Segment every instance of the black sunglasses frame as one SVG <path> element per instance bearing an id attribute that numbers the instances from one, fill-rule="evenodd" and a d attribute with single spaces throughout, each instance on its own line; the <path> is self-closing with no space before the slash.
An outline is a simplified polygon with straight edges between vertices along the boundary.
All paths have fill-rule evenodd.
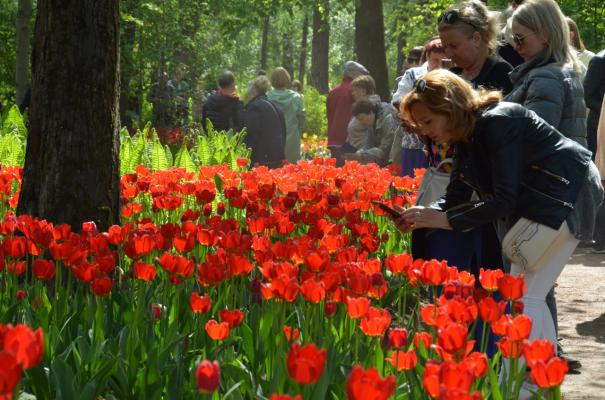
<path id="1" fill-rule="evenodd" d="M 473 22 L 469 21 L 461 16 L 457 10 L 450 10 L 442 13 L 438 19 L 438 23 L 454 24 L 459 21 L 472 27 L 477 31 L 481 31 Z"/>

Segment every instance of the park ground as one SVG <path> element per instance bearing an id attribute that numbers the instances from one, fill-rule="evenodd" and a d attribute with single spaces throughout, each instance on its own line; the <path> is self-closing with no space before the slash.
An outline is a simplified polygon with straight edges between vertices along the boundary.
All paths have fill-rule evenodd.
<path id="1" fill-rule="evenodd" d="M 558 286 L 556 290 L 559 313 L 559 335 L 562 339 L 562 344 L 567 352 L 582 361 L 583 367 L 578 374 L 568 375 L 562 387 L 562 391 L 565 400 L 589 400 L 605 399 L 605 254 L 593 254 L 583 249 L 578 249 L 558 280 Z"/>

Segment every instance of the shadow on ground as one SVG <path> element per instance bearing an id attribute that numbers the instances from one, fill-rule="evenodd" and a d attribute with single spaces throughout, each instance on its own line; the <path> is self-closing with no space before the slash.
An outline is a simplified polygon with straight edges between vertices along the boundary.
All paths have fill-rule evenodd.
<path id="1" fill-rule="evenodd" d="M 601 343 L 605 343 L 605 312 L 595 319 L 588 321 L 583 322 L 576 325 L 576 330 L 580 336 L 590 336 L 595 338 L 597 342 Z"/>
<path id="2" fill-rule="evenodd" d="M 588 251 L 584 249 L 577 249 L 575 253 L 572 255 L 571 259 L 568 264 L 581 264 L 586 267 L 605 267 L 605 254 L 595 254 Z"/>

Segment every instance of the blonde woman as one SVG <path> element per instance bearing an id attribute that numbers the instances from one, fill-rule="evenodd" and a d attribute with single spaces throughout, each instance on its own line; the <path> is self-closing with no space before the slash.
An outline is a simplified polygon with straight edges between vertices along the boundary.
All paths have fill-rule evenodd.
<path id="1" fill-rule="evenodd" d="M 496 90 L 500 90 L 506 94 L 513 88 L 508 74 L 513 67 L 501 58 L 495 55 L 497 44 L 497 36 L 499 29 L 496 17 L 490 13 L 484 4 L 477 0 L 472 0 L 459 3 L 448 8 L 440 16 L 438 22 L 438 31 L 446 55 L 456 66 L 450 70 L 468 81 L 475 87 L 482 87 Z"/>
<path id="2" fill-rule="evenodd" d="M 575 142 L 567 138 L 535 114 L 517 104 L 500 101 L 500 92 L 476 91 L 464 80 L 445 70 L 436 70 L 425 75 L 402 101 L 401 110 L 404 116 L 424 135 L 436 143 L 447 143 L 455 147 L 453 172 L 445 196 L 429 208 L 413 207 L 404 211 L 397 224 L 403 229 L 435 228 L 458 231 L 465 231 L 485 224 L 496 223 L 506 232 L 521 217 L 558 229 L 566 223 L 569 230 L 565 242 L 538 272 L 527 272 L 513 263 L 510 270 L 513 275 L 524 273 L 527 291 L 522 300 L 525 306 L 525 312 L 533 321 L 530 339 L 545 338 L 555 345 L 556 337 L 554 322 L 545 301 L 546 295 L 565 266 L 581 238 L 592 235 L 594 224 L 584 224 L 577 215 L 590 213 L 594 217 L 603 198 L 603 189 L 595 166 L 590 159 L 590 152 Z M 473 191 L 479 196 L 479 200 L 472 200 Z"/>
<path id="3" fill-rule="evenodd" d="M 286 138 L 285 152 L 286 160 L 291 163 L 296 163 L 300 158 L 300 148 L 302 132 L 304 127 L 305 119 L 305 111 L 302 96 L 295 91 L 290 89 L 291 83 L 291 79 L 290 75 L 286 69 L 282 67 L 276 67 L 271 74 L 271 83 L 274 88 L 267 93 L 268 99 L 274 103 L 281 110 L 284 115 L 287 133 Z"/>

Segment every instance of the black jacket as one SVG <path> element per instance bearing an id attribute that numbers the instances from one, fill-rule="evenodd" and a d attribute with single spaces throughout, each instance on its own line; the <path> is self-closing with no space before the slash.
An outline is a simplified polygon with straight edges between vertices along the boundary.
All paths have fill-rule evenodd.
<path id="1" fill-rule="evenodd" d="M 450 225 L 456 230 L 464 231 L 502 218 L 513 224 L 520 216 L 558 229 L 571 210 L 585 181 L 590 160 L 590 152 L 572 140 L 568 139 L 534 113 L 515 103 L 502 102 L 484 110 L 478 116 L 470 142 L 457 144 L 455 148 L 454 167 L 446 194 L 439 202 L 441 209 L 446 211 Z M 470 201 L 474 189 L 478 193 L 480 200 Z"/>
<path id="2" fill-rule="evenodd" d="M 236 97 L 224 96 L 217 92 L 210 95 L 204 105 L 202 116 L 202 126 L 207 133 L 207 120 L 209 119 L 212 123 L 214 130 L 219 131 L 226 131 L 230 129 L 237 132 L 243 129 L 243 113 L 244 107 L 242 102 Z"/>
<path id="3" fill-rule="evenodd" d="M 584 96 L 586 105 L 589 110 L 587 121 L 587 137 L 588 147 L 595 155 L 597 146 L 597 132 L 603 98 L 605 94 L 605 49 L 593 57 L 589 63 L 583 85 L 584 89 Z"/>
<path id="4" fill-rule="evenodd" d="M 496 56 L 488 56 L 478 76 L 469 82 L 476 88 L 481 87 L 491 90 L 501 90 L 505 96 L 507 94 L 513 89 L 513 85 L 509 76 L 509 74 L 513 68 L 510 64 L 501 58 Z M 458 75 L 462 75 L 462 69 L 458 67 L 450 68 L 450 71 Z"/>
<path id="5" fill-rule="evenodd" d="M 285 157 L 286 128 L 283 113 L 264 95 L 255 98 L 247 105 L 244 114 L 244 125 L 247 130 L 245 142 L 247 146 L 252 149 L 251 158 L 252 166 L 256 163 L 267 166 L 271 168 L 280 167 Z"/>

